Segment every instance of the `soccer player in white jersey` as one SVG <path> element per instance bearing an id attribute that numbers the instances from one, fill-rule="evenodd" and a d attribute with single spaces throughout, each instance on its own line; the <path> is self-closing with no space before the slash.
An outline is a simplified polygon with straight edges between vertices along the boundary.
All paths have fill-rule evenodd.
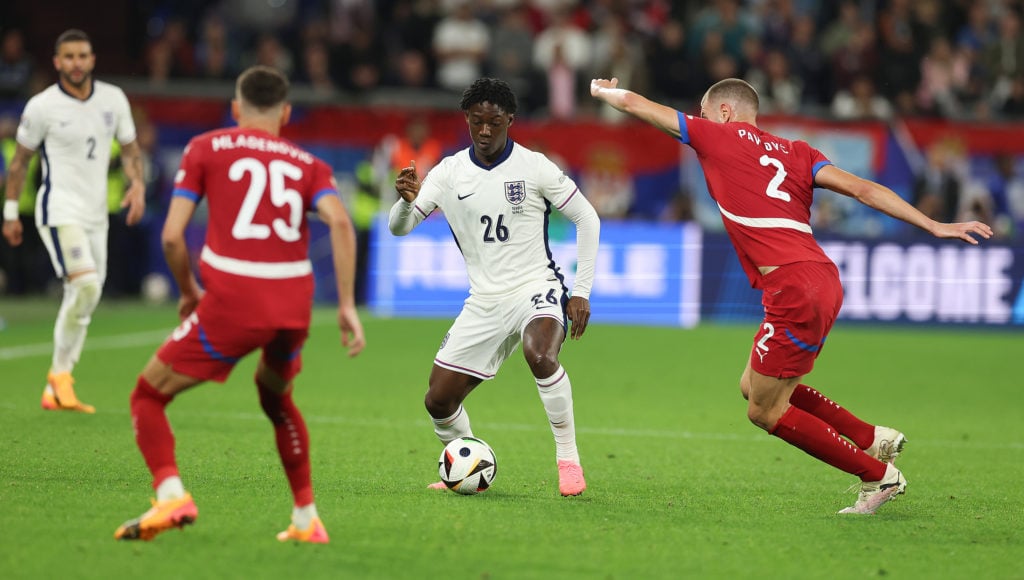
<path id="1" fill-rule="evenodd" d="M 10 165 L 3 212 L 3 235 L 13 247 L 22 242 L 22 226 L 16 213 L 29 159 L 38 150 L 42 161 L 43 176 L 36 204 L 35 221 L 58 277 L 64 281 L 64 292 L 54 329 L 54 353 L 42 399 L 42 409 L 93 413 L 95 408 L 78 400 L 73 387 L 72 369 L 80 358 L 91 316 L 99 302 L 106 273 L 108 220 L 107 197 L 107 177 L 112 139 L 121 142 L 124 171 L 130 183 L 121 206 L 128 208 L 127 223 L 132 226 L 142 218 L 145 207 L 142 159 L 127 98 L 119 87 L 92 79 L 95 57 L 88 35 L 73 28 L 58 36 L 53 64 L 59 75 L 58 82 L 31 98 L 25 107 L 17 133 L 17 147 Z"/>
<path id="2" fill-rule="evenodd" d="M 598 215 L 573 181 L 545 156 L 510 140 L 508 133 L 517 109 L 516 97 L 506 82 L 485 77 L 474 82 L 464 93 L 461 101 L 473 146 L 444 159 L 420 182 L 413 164 L 400 172 L 395 185 L 401 197 L 391 209 L 389 220 L 391 233 L 404 236 L 436 209 L 442 209 L 466 262 L 470 281 L 470 296 L 443 340 L 435 358 L 424 403 L 442 443 L 473 434 L 462 400 L 483 381 L 492 378 L 521 342 L 554 434 L 560 493 L 564 496 L 581 495 L 586 485 L 576 444 L 571 383 L 557 357 L 571 321 L 570 338 L 579 339 L 586 329 L 590 314 L 589 297 L 593 280 L 600 226 Z M 577 272 L 571 298 L 548 246 L 547 225 L 553 207 L 577 224 Z M 429 487 L 442 490 L 445 484 L 438 482 Z"/>

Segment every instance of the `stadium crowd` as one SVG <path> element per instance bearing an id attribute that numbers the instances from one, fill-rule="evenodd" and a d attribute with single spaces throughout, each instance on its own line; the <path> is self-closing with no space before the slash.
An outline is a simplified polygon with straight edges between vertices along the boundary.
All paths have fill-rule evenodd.
<path id="1" fill-rule="evenodd" d="M 832 115 L 841 119 L 888 118 L 894 115 L 983 120 L 1024 116 L 1024 35 L 1020 34 L 1023 3 L 1019 0 L 879 0 L 830 2 L 797 0 L 297 0 L 270 3 L 248 0 L 144 2 L 133 44 L 142 48 L 125 70 L 104 73 L 146 75 L 154 85 L 178 79 L 232 79 L 242 68 L 259 62 L 285 71 L 293 81 L 326 96 L 356 95 L 384 88 L 460 90 L 482 74 L 506 79 L 522 98 L 521 115 L 569 118 L 594 105 L 585 97 L 589 78 L 618 76 L 624 84 L 681 107 L 692 105 L 712 82 L 728 77 L 745 78 L 759 90 L 764 112 Z M 33 95 L 33 71 L 42 72 L 41 84 L 49 83 L 48 54 L 28 54 L 22 29 L 5 29 L 0 60 L 0 98 Z"/>
<path id="2" fill-rule="evenodd" d="M 743 77 L 759 91 L 762 113 L 857 121 L 918 117 L 979 122 L 1024 120 L 1024 0 L 675 0 L 239 0 L 148 0 L 116 3 L 125 9 L 125 26 L 110 26 L 101 41 L 128 49 L 101 53 L 99 77 L 133 81 L 157 93 L 177 87 L 230 86 L 239 72 L 254 64 L 268 64 L 286 73 L 299 93 L 319 103 L 362 104 L 383 93 L 416 95 L 416 106 L 451 101 L 473 80 L 484 75 L 505 79 L 520 98 L 518 118 L 567 120 L 600 118 L 614 124 L 626 118 L 589 97 L 589 79 L 618 77 L 623 85 L 684 111 L 695 111 L 706 88 L 724 77 Z M 965 143 L 949 137 L 927 145 L 912 169 L 914 183 L 900 193 L 929 216 L 944 222 L 977 219 L 994 225 L 998 239 L 1017 239 L 1024 230 L 1024 158 L 1005 152 L 983 160 L 980 172 Z M 15 13 L 26 8 L 12 4 L 0 9 L 0 146 L 6 160 L 14 149 L 15 116 L 28 98 L 54 82 L 50 41 L 34 37 L 39 27 Z M 144 233 L 161 224 L 173 168 L 159 161 L 159 129 L 139 106 L 134 109 L 146 170 L 149 205 L 142 229 L 125 228 L 121 220 L 111 219 L 111 247 L 130 255 L 113 255 L 109 294 L 138 294 L 146 263 Z M 415 126 L 405 135 L 388 136 L 371 158 L 338 180 L 352 184 L 349 202 L 365 252 L 368 229 L 393 172 L 410 158 L 410 142 L 425 170 L 443 153 L 427 126 Z M 589 181 L 585 190 L 601 217 L 701 221 L 699 198 L 684 186 L 645 209 L 629 188 Z M 48 278 L 45 262 L 33 259 L 42 246 L 16 254 L 0 247 L 0 281 L 5 270 L 7 291 L 19 293 L 41 288 Z M 816 204 L 814 226 L 826 232 L 878 235 L 829 197 Z M 22 221 L 31 226 L 38 166 L 30 174 L 22 200 Z M 123 182 L 117 162 L 111 165 L 110 208 L 116 218 Z M 716 211 L 703 225 L 720 228 Z M 358 296 L 364 296 L 365 275 L 358 277 Z"/>

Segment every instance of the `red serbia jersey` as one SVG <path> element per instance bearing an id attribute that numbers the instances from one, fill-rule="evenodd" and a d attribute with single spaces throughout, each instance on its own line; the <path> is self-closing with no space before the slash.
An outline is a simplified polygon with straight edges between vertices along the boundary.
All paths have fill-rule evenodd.
<path id="1" fill-rule="evenodd" d="M 810 209 L 813 197 L 813 178 L 820 168 L 831 163 L 823 154 L 805 142 L 785 140 L 746 123 L 717 123 L 679 113 L 680 140 L 693 148 L 698 155 L 711 196 L 717 202 L 725 228 L 753 287 L 761 288 L 759 266 L 777 266 L 802 261 L 831 262 L 814 239 L 810 225 Z"/>
<path id="2" fill-rule="evenodd" d="M 200 255 L 200 273 L 206 293 L 200 305 L 200 317 L 229 318 L 232 324 L 252 328 L 307 328 L 310 320 L 314 286 L 311 263 L 308 257 L 309 238 L 306 211 L 312 211 L 321 195 L 337 195 L 331 170 L 327 164 L 290 142 L 260 130 L 233 128 L 209 132 L 193 138 L 185 150 L 172 195 L 186 197 L 197 202 L 205 196 L 208 204 L 208 222 L 204 247 Z"/>

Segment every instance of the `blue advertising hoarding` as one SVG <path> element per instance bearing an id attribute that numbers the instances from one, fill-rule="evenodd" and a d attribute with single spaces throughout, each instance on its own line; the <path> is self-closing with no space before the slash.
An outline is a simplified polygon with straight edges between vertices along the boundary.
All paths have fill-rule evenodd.
<path id="1" fill-rule="evenodd" d="M 596 262 L 594 286 L 591 297 L 592 322 L 693 327 L 700 321 L 701 231 L 695 224 L 664 224 L 604 221 L 602 225 L 600 246 Z M 385 215 L 375 226 L 371 240 L 370 305 L 376 314 L 391 316 L 454 317 L 468 296 L 469 285 L 462 256 L 443 217 L 433 215 L 405 237 L 394 237 L 388 230 Z M 575 271 L 575 228 L 571 222 L 552 219 L 549 230 L 550 250 L 571 290 Z"/>
<path id="2" fill-rule="evenodd" d="M 1024 326 L 1024 248 L 985 241 L 978 246 L 970 246 L 957 241 L 928 239 L 891 241 L 835 239 L 823 239 L 820 244 L 826 253 L 838 266 L 844 287 L 844 304 L 839 318 L 876 323 L 913 323 Z M 716 322 L 758 319 L 762 316 L 759 291 L 751 289 L 728 240 L 723 234 L 705 233 L 704 244 L 701 317 Z"/>

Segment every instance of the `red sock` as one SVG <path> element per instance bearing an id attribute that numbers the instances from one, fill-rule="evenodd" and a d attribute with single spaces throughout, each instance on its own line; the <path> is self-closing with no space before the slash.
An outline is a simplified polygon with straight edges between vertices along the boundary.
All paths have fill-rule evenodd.
<path id="1" fill-rule="evenodd" d="M 842 435 L 849 438 L 861 449 L 866 449 L 871 446 L 874 441 L 874 426 L 864 422 L 842 407 L 810 386 L 799 384 L 789 399 L 790 404 L 819 418 L 834 428 Z"/>
<path id="2" fill-rule="evenodd" d="M 309 440 L 308 433 L 303 417 L 294 403 L 290 392 L 280 396 L 257 383 L 262 408 L 274 426 L 276 441 L 279 453 L 294 499 L 295 506 L 303 506 L 313 503 L 313 496 L 309 455 Z"/>
<path id="3" fill-rule="evenodd" d="M 838 432 L 823 420 L 794 406 L 790 406 L 773 428 L 770 433 L 799 448 L 812 456 L 848 473 L 856 475 L 863 481 L 880 481 L 884 476 L 887 465 L 865 453 L 840 436 Z"/>
<path id="4" fill-rule="evenodd" d="M 130 396 L 130 406 L 136 442 L 153 477 L 153 485 L 154 489 L 167 477 L 179 475 L 174 453 L 175 443 L 174 437 L 165 413 L 165 407 L 174 398 L 160 393 L 140 375 L 136 387 Z"/>

